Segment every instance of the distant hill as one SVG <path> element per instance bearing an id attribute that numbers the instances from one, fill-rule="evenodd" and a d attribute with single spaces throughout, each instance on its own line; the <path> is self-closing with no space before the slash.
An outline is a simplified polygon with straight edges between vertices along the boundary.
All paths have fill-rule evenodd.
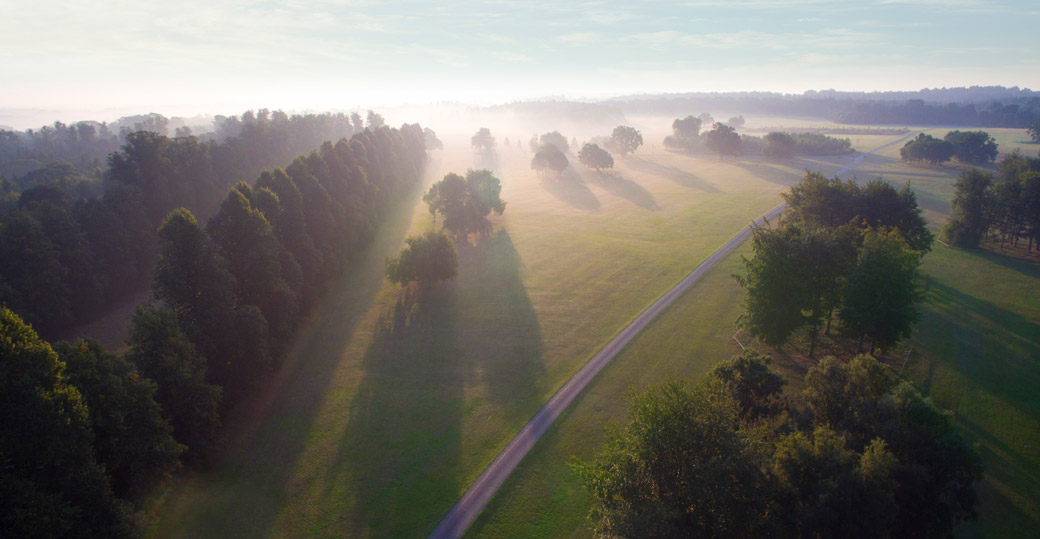
<path id="1" fill-rule="evenodd" d="M 690 93 L 630 95 L 607 99 L 599 103 L 617 107 L 625 113 L 680 115 L 718 112 L 799 115 L 826 118 L 840 123 L 884 125 L 945 125 L 1026 128 L 1040 116 L 1040 92 L 1015 87 L 989 86 L 988 87 L 925 89 L 914 92 L 899 91 L 883 92 L 841 92 L 833 90 L 809 91 L 802 94 L 787 94 L 766 92 Z"/>

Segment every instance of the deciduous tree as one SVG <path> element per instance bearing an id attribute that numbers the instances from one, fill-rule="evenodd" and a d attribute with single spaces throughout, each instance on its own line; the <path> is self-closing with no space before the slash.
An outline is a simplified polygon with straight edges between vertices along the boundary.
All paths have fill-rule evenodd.
<path id="1" fill-rule="evenodd" d="M 614 162 L 613 158 L 609 152 L 601 148 L 597 144 L 585 143 L 578 154 L 579 162 L 588 167 L 596 169 L 598 171 L 605 168 L 613 168 Z"/>
<path id="2" fill-rule="evenodd" d="M 721 123 L 715 123 L 713 129 L 705 134 L 705 146 L 710 150 L 718 154 L 720 159 L 727 155 L 734 156 L 740 154 L 741 142 L 740 137 L 733 128 Z"/>
<path id="3" fill-rule="evenodd" d="M 609 140 L 609 147 L 620 153 L 623 159 L 627 154 L 635 152 L 637 148 L 643 144 L 643 139 L 640 132 L 634 128 L 627 126 L 617 126 L 614 129 Z"/>
<path id="4" fill-rule="evenodd" d="M 425 288 L 436 282 L 452 279 L 456 276 L 458 264 L 457 254 L 453 242 L 441 231 L 430 231 L 421 236 L 411 236 L 406 239 L 407 246 L 397 258 L 388 258 L 386 262 L 387 277 L 391 282 L 404 285 L 410 282 L 417 282 Z"/>

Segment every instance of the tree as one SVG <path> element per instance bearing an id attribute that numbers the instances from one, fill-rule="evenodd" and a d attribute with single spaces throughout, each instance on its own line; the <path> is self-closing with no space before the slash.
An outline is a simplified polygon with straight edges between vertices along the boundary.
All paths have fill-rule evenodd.
<path id="1" fill-rule="evenodd" d="M 860 339 L 860 350 L 865 337 L 871 337 L 871 354 L 878 350 L 884 351 L 901 339 L 910 336 L 914 324 L 919 318 L 917 306 L 921 299 L 916 283 L 922 254 L 910 248 L 896 229 L 868 229 L 865 234 L 856 265 L 849 276 L 842 303 L 840 314 L 844 333 Z"/>
<path id="2" fill-rule="evenodd" d="M 746 353 L 716 367 L 700 385 L 672 382 L 633 396 L 628 425 L 608 432 L 606 446 L 593 460 L 575 465 L 592 497 L 591 524 L 598 535 L 614 537 L 948 537 L 958 522 L 975 518 L 975 484 L 981 477 L 979 454 L 956 428 L 951 416 L 924 398 L 908 382 L 896 380 L 885 365 L 863 354 L 845 364 L 829 356 L 810 368 L 805 378 L 805 390 L 795 395 L 780 395 L 781 379 L 758 354 Z M 743 413 L 758 400 L 766 404 L 764 415 Z"/>
<path id="3" fill-rule="evenodd" d="M 632 127 L 624 126 L 617 126 L 614 129 L 609 140 L 609 147 L 620 153 L 623 158 L 629 153 L 635 152 L 637 148 L 643 144 L 643 139 L 640 132 Z"/>
<path id="4" fill-rule="evenodd" d="M 479 151 L 482 152 L 488 152 L 493 150 L 496 144 L 495 138 L 487 127 L 481 127 L 471 139 L 471 145 Z"/>
<path id="5" fill-rule="evenodd" d="M 956 523 L 977 518 L 974 507 L 977 502 L 974 485 L 982 477 L 979 453 L 956 427 L 951 414 L 936 407 L 929 399 L 925 399 L 909 382 L 897 380 L 886 367 L 870 356 L 860 355 L 845 364 L 830 356 L 811 368 L 805 378 L 806 386 L 800 398 L 812 415 L 812 424 L 829 427 L 845 434 L 849 447 L 865 447 L 860 466 L 876 478 L 879 467 L 891 469 L 887 475 L 896 481 L 894 492 L 895 517 L 889 532 L 894 537 L 949 537 Z M 880 441 L 895 460 L 885 457 L 876 449 Z"/>
<path id="6" fill-rule="evenodd" d="M 938 139 L 925 133 L 920 133 L 916 138 L 906 143 L 900 150 L 900 156 L 905 161 L 923 160 L 928 162 L 933 165 L 937 165 L 949 160 L 954 154 L 954 147 L 950 142 Z"/>
<path id="7" fill-rule="evenodd" d="M 585 143 L 578 154 L 579 162 L 588 167 L 596 169 L 598 171 L 605 168 L 613 168 L 614 163 L 613 158 L 610 153 L 595 144 Z"/>
<path id="8" fill-rule="evenodd" d="M 43 340 L 11 310 L 0 306 L 0 464 L 0 517 L 4 535 L 14 537 L 127 537 L 132 536 L 127 505 L 115 498 L 103 469 L 95 460 L 92 430 L 87 408 L 79 391 L 69 383 L 64 371 L 65 366 L 47 343 Z"/>
<path id="9" fill-rule="evenodd" d="M 796 329 L 808 326 L 810 340 L 809 356 L 813 357 L 817 340 L 825 321 L 829 327 L 831 313 L 839 304 L 844 280 L 855 260 L 855 245 L 851 238 L 855 233 L 850 226 L 832 229 L 822 228 L 804 231 L 792 224 L 773 230 L 757 226 L 753 232 L 754 257 L 750 260 L 745 258 L 745 275 L 737 277 L 739 283 L 748 290 L 740 322 L 748 331 L 768 344 L 775 346 L 782 345 Z"/>
<path id="10" fill-rule="evenodd" d="M 105 469 L 112 481 L 113 490 L 117 496 L 140 503 L 179 466 L 179 456 L 186 449 L 175 441 L 171 428 L 155 398 L 156 386 L 152 380 L 141 376 L 130 362 L 123 358 L 105 351 L 95 340 L 79 340 L 74 343 L 59 342 L 53 348 L 65 365 L 69 383 L 78 389 L 86 405 L 94 436 L 95 458 Z"/>
<path id="11" fill-rule="evenodd" d="M 748 291 L 744 301 L 744 309 L 738 321 L 739 325 L 767 344 L 778 347 L 785 343 L 793 332 L 803 325 L 802 308 L 807 302 L 809 294 L 805 281 L 798 277 L 805 272 L 797 254 L 800 231 L 793 227 L 785 227 L 774 230 L 756 226 L 752 232 L 752 247 L 755 255 L 750 259 L 742 257 L 745 268 L 745 274 L 736 278 L 742 287 Z"/>
<path id="12" fill-rule="evenodd" d="M 1040 117 L 1039 115 L 1027 129 L 1027 132 L 1031 138 L 1035 142 L 1040 142 Z"/>
<path id="13" fill-rule="evenodd" d="M 727 124 L 735 128 L 739 128 L 745 124 L 745 118 L 741 115 L 737 115 L 739 116 L 732 117 L 728 120 Z"/>
<path id="14" fill-rule="evenodd" d="M 809 229 L 822 228 L 835 228 L 851 222 L 858 227 L 874 227 L 885 226 L 898 228 L 912 248 L 924 252 L 930 250 L 933 238 L 917 204 L 915 195 L 908 185 L 898 191 L 886 182 L 879 180 L 871 180 L 864 189 L 852 181 L 843 181 L 837 178 L 827 178 L 818 173 L 809 172 L 797 184 L 781 195 L 788 206 L 782 217 L 782 222 L 798 224 Z"/>
<path id="15" fill-rule="evenodd" d="M 383 116 L 371 110 L 367 111 L 367 128 L 370 130 L 375 130 L 385 125 L 385 121 Z"/>
<path id="16" fill-rule="evenodd" d="M 540 146 L 551 145 L 563 153 L 568 152 L 570 148 L 566 138 L 562 134 L 557 131 L 542 134 L 539 138 Z"/>
<path id="17" fill-rule="evenodd" d="M 427 287 L 436 282 L 452 279 L 456 276 L 458 264 L 457 254 L 453 242 L 441 231 L 430 231 L 421 236 L 411 236 L 406 239 L 407 246 L 397 258 L 388 258 L 386 262 L 386 271 L 388 279 L 393 283 L 404 285 L 410 282 L 417 282 L 423 287 Z"/>
<path id="18" fill-rule="evenodd" d="M 959 162 L 975 165 L 980 165 L 995 161 L 998 154 L 997 144 L 986 131 L 968 131 L 964 132 L 955 130 L 947 133 L 943 140 L 952 144 L 953 154 Z"/>
<path id="19" fill-rule="evenodd" d="M 702 112 L 697 118 L 700 121 L 702 125 L 711 125 L 715 123 L 715 121 L 711 114 L 706 112 Z"/>
<path id="20" fill-rule="evenodd" d="M 531 162 L 531 168 L 544 174 L 550 171 L 558 178 L 569 165 L 569 163 L 564 153 L 551 144 L 546 144 L 539 148 L 535 154 Z"/>
<path id="21" fill-rule="evenodd" d="M 771 132 L 763 137 L 764 143 L 763 154 L 767 157 L 773 159 L 787 159 L 794 156 L 797 149 L 796 142 L 793 136 L 787 133 L 779 132 Z"/>
<path id="22" fill-rule="evenodd" d="M 713 129 L 705 134 L 705 146 L 710 150 L 718 154 L 720 160 L 726 155 L 734 156 L 739 155 L 741 146 L 741 140 L 739 135 L 735 132 L 734 128 L 721 123 L 715 123 Z"/>
<path id="23" fill-rule="evenodd" d="M 490 170 L 468 170 L 465 177 L 450 172 L 439 182 L 435 183 L 423 197 L 432 215 L 440 214 L 444 216 L 443 228 L 457 237 L 464 237 L 471 233 L 486 234 L 490 232 L 491 226 L 487 219 L 491 212 L 501 215 L 504 211 L 505 202 L 500 199 L 501 187 L 500 181 Z"/>
<path id="24" fill-rule="evenodd" d="M 437 137 L 436 133 L 432 129 L 428 128 L 423 128 L 423 132 L 425 145 L 427 150 L 443 150 L 443 144 Z"/>
<path id="25" fill-rule="evenodd" d="M 759 459 L 746 440 L 747 434 L 740 430 L 738 407 L 718 382 L 692 386 L 679 382 L 673 382 L 633 396 L 630 412 L 631 420 L 623 429 L 609 433 L 605 448 L 591 461 L 578 463 L 577 468 L 593 500 L 590 519 L 597 535 L 614 537 L 716 537 L 768 535 L 768 522 L 763 518 L 771 491 Z"/>
<path id="26" fill-rule="evenodd" d="M 173 428 L 173 437 L 187 447 L 186 458 L 189 462 L 202 463 L 213 457 L 217 448 L 220 420 L 218 411 L 222 397 L 221 387 L 208 383 L 206 362 L 179 327 L 176 314 L 166 306 L 145 303 L 139 306 L 132 317 L 127 356 L 143 376 L 156 382 L 155 400 L 161 405 L 163 414 Z"/>
<path id="27" fill-rule="evenodd" d="M 708 372 L 708 377 L 716 379 L 723 384 L 734 397 L 739 408 L 742 421 L 753 421 L 778 413 L 784 408 L 783 393 L 784 379 L 772 371 L 769 366 L 771 362 L 770 358 L 752 350 L 746 350 L 728 360 L 717 364 Z"/>
<path id="28" fill-rule="evenodd" d="M 689 150 L 696 146 L 699 139 L 699 135 L 702 124 L 700 119 L 690 115 L 685 118 L 679 119 L 675 119 L 672 124 L 673 134 L 665 138 L 664 144 L 669 147 Z"/>
<path id="29" fill-rule="evenodd" d="M 994 181 L 991 173 L 972 168 L 968 170 L 962 170 L 956 183 L 951 208 L 951 217 L 944 226 L 943 233 L 951 244 L 967 248 L 976 248 L 989 230 L 991 210 L 993 203 L 990 192 L 990 187 Z"/>

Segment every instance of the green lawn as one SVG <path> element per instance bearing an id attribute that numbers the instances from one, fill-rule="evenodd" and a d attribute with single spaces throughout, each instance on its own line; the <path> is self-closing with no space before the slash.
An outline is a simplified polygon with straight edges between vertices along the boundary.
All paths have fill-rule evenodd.
<path id="1" fill-rule="evenodd" d="M 530 154 L 516 149 L 500 151 L 497 160 L 485 162 L 466 150 L 437 157 L 431 164 L 427 184 L 445 173 L 483 165 L 495 167 L 503 183 L 506 214 L 494 219 L 497 233 L 475 245 L 460 247 L 460 273 L 456 281 L 424 294 L 410 294 L 381 280 L 383 258 L 398 251 L 406 231 L 417 234 L 432 224 L 417 190 L 410 202 L 391 218 L 358 269 L 336 286 L 294 343 L 287 365 L 246 419 L 228 418 L 233 439 L 225 459 L 210 471 L 185 478 L 164 497 L 154 535 L 205 537 L 233 535 L 336 535 L 413 536 L 427 534 L 518 430 L 578 368 L 629 321 L 747 223 L 777 205 L 779 193 L 803 175 L 806 165 L 832 174 L 844 163 L 795 161 L 780 165 L 746 159 L 721 161 L 662 152 L 659 147 L 618 161 L 616 170 L 599 174 L 576 165 L 561 179 L 543 179 L 529 169 Z M 464 138 L 444 137 L 447 147 L 466 147 Z"/>

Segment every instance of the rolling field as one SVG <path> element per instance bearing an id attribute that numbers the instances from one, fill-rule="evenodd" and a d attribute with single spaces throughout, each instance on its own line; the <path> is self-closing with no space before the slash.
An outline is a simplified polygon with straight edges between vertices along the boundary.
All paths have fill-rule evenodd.
<path id="1" fill-rule="evenodd" d="M 979 442 L 987 473 L 980 487 L 980 520 L 961 527 L 959 535 L 974 537 L 1021 537 L 1030 535 L 1040 523 L 1040 397 L 1035 393 L 1040 381 L 1040 267 L 998 255 L 954 250 L 937 243 L 922 267 L 926 285 L 922 319 L 909 344 L 914 347 L 904 375 L 940 405 L 954 412 L 959 423 Z M 591 536 L 584 525 L 590 501 L 569 464 L 576 458 L 589 459 L 599 450 L 604 439 L 604 425 L 626 421 L 627 403 L 621 395 L 676 377 L 697 377 L 739 350 L 732 337 L 743 293 L 731 275 L 742 270 L 738 253 L 724 261 L 641 334 L 559 420 L 506 483 L 467 535 L 475 537 L 542 537 Z M 880 175 L 900 186 L 909 179 L 934 230 L 946 217 L 958 168 L 907 166 L 898 161 L 898 144 L 867 157 L 852 173 L 863 181 Z M 775 365 L 798 387 L 795 370 L 781 362 Z"/>
<path id="2" fill-rule="evenodd" d="M 574 165 L 560 181 L 542 179 L 528 168 L 530 155 L 515 144 L 488 161 L 468 152 L 468 134 L 442 135 L 448 152 L 434 152 L 425 185 L 450 172 L 489 165 L 502 180 L 506 214 L 493 218 L 496 233 L 475 245 L 461 245 L 458 279 L 422 295 L 389 285 L 382 277 L 383 257 L 396 254 L 406 233 L 417 234 L 432 226 L 419 189 L 386 220 L 373 247 L 305 324 L 283 369 L 244 417 L 227 419 L 234 427 L 227 456 L 210 471 L 185 478 L 162 498 L 153 535 L 167 537 L 270 536 L 425 536 L 519 429 L 580 366 L 630 320 L 748 222 L 778 204 L 780 193 L 810 169 L 833 174 L 849 157 L 796 160 L 780 165 L 753 159 L 720 160 L 662 152 L 660 142 L 669 121 L 636 119 L 648 145 L 603 175 Z M 599 448 L 605 423 L 625 420 L 625 391 L 676 377 L 697 376 L 738 349 L 731 337 L 743 294 L 730 275 L 740 269 L 739 256 L 730 256 L 638 337 L 559 420 L 516 471 L 471 530 L 470 536 L 581 536 L 589 503 L 567 463 L 575 456 L 588 457 Z M 1035 449 L 1037 401 L 1021 388 L 1036 387 L 1035 376 L 1005 387 L 992 383 L 985 388 L 1011 414 L 993 418 L 988 405 L 957 401 L 978 376 L 997 377 L 992 361 L 951 360 L 943 343 L 953 314 L 949 298 L 930 291 L 907 375 L 960 417 L 970 414 L 987 463 L 982 521 L 964 530 L 974 535 L 1035 528 L 1040 521 L 1037 506 L 1038 457 Z M 947 288 L 1000 307 L 985 316 L 1018 323 L 1009 330 L 1010 348 L 995 346 L 1007 339 L 982 335 L 983 326 L 962 318 L 958 335 L 977 341 L 976 351 L 1028 373 L 1038 360 L 1035 271 L 1015 270 L 981 257 L 1008 278 L 1008 286 L 1032 287 L 1006 305 L 993 299 L 979 256 L 952 251 L 928 255 L 925 266 L 935 292 Z M 865 159 L 854 172 L 861 180 L 880 175 L 900 185 L 909 178 L 930 221 L 939 222 L 946 211 L 956 171 L 951 167 L 908 167 L 898 162 L 898 146 Z M 868 150 L 898 136 L 851 136 L 857 149 Z M 990 515 L 1009 514 L 999 523 Z"/>
<path id="3" fill-rule="evenodd" d="M 432 219 L 419 199 L 420 191 L 391 218 L 359 268 L 335 288 L 298 337 L 286 366 L 247 420 L 228 419 L 235 427 L 228 456 L 211 471 L 192 476 L 170 490 L 158 512 L 155 536 L 300 535 L 418 536 L 428 534 L 474 479 L 553 392 L 625 324 L 743 226 L 778 203 L 778 194 L 802 175 L 807 165 L 833 173 L 846 158 L 811 163 L 798 160 L 779 165 L 750 160 L 722 161 L 650 150 L 618 162 L 616 170 L 600 174 L 575 165 L 561 180 L 543 179 L 529 169 L 529 152 L 501 149 L 495 162 L 482 161 L 468 150 L 466 137 L 443 137 L 449 150 L 431 163 L 427 184 L 449 172 L 490 165 L 502 180 L 506 214 L 495 218 L 496 233 L 475 245 L 460 245 L 460 272 L 457 280 L 421 296 L 390 286 L 381 279 L 383 257 L 396 253 L 406 232 L 418 233 L 430 227 Z"/>

